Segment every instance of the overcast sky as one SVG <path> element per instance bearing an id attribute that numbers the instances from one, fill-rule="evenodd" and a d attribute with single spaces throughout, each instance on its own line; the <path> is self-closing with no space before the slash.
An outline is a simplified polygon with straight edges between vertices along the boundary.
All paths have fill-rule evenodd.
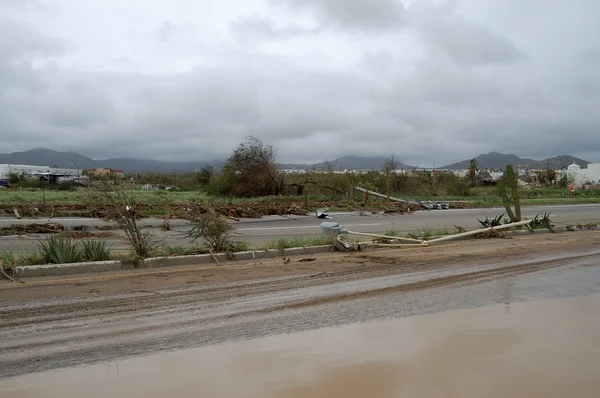
<path id="1" fill-rule="evenodd" d="M 567 153 L 598 162 L 600 155 L 600 0 L 547 1 L 543 0 L 169 0 L 0 0 L 0 153 L 43 147 L 76 151 L 94 158 L 121 156 L 174 160 L 208 160 L 225 157 L 250 133 L 275 146 L 282 162 L 317 162 L 345 155 L 394 155 L 407 164 L 441 165 L 495 150 L 537 159 Z"/>

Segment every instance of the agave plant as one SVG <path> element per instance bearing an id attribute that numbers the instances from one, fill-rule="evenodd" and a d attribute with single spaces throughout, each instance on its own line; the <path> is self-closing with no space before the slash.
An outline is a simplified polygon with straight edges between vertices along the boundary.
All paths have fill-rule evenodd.
<path id="1" fill-rule="evenodd" d="M 551 222 L 549 213 L 546 212 L 542 215 L 538 214 L 533 218 L 531 223 L 526 227 L 532 232 L 537 229 L 547 229 L 551 231 L 551 232 L 555 232 L 553 228 L 554 228 L 554 224 Z"/>
<path id="2" fill-rule="evenodd" d="M 478 221 L 481 225 L 482 228 L 496 227 L 502 225 L 502 220 L 504 216 L 504 212 L 503 214 L 497 216 L 493 218 L 489 218 L 486 216 L 487 217 L 483 220 L 479 220 L 478 218 Z"/>
<path id="3" fill-rule="evenodd" d="M 110 260 L 111 256 L 110 249 L 106 247 L 106 241 L 99 239 L 97 240 L 91 240 L 83 242 L 83 253 L 82 253 L 84 260 L 89 261 L 103 261 Z"/>
<path id="4" fill-rule="evenodd" d="M 82 254 L 77 242 L 73 242 L 70 238 L 60 238 L 52 236 L 44 241 L 40 241 L 40 248 L 46 262 L 46 263 L 59 264 L 80 262 L 82 259 Z"/>

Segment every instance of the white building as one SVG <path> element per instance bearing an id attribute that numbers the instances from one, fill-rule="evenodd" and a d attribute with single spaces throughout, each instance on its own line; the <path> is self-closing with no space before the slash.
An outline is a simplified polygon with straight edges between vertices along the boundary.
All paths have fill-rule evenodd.
<path id="1" fill-rule="evenodd" d="M 587 168 L 583 168 L 575 163 L 568 166 L 566 171 L 568 180 L 572 182 L 575 187 L 580 187 L 584 185 L 591 184 L 593 185 L 600 184 L 600 163 L 590 163 Z"/>
<path id="2" fill-rule="evenodd" d="M 9 164 L 0 164 L 0 179 L 7 179 L 11 173 L 19 174 L 23 174 L 29 178 L 37 178 L 46 176 L 49 177 L 81 177 L 81 171 L 77 169 L 57 168 L 53 168 L 45 166 Z"/>

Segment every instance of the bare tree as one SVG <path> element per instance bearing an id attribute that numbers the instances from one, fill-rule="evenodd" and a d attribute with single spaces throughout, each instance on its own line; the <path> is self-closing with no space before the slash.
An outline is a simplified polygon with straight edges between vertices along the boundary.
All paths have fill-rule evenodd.
<path id="1" fill-rule="evenodd" d="M 135 208 L 135 200 L 132 193 L 126 189 L 121 185 L 104 182 L 95 184 L 94 191 L 99 194 L 100 204 L 105 213 L 104 214 L 105 218 L 113 220 L 123 229 L 136 255 L 140 258 L 147 258 L 156 244 L 154 236 L 151 232 L 143 230 L 137 222 L 137 216 Z"/>

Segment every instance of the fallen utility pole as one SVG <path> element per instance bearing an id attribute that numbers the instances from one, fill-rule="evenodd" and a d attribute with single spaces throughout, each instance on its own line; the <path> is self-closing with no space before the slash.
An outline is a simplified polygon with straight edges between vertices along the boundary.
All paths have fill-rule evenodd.
<path id="1" fill-rule="evenodd" d="M 466 232 L 453 235 L 446 236 L 434 239 L 426 241 L 430 243 L 435 243 L 454 239 L 471 236 L 486 232 L 499 230 L 508 229 L 519 226 L 528 225 L 534 220 L 525 220 L 527 221 L 522 221 L 503 225 L 476 230 Z"/>
<path id="2" fill-rule="evenodd" d="M 401 203 L 410 204 L 418 204 L 417 202 L 407 201 L 402 199 L 396 198 L 378 193 L 378 192 L 371 191 L 360 187 L 353 187 L 354 190 L 370 195 L 389 200 Z"/>
<path id="3" fill-rule="evenodd" d="M 329 235 L 336 236 L 344 233 L 362 236 L 374 237 L 379 238 L 390 240 L 398 240 L 427 245 L 427 242 L 420 240 L 395 236 L 368 233 L 352 231 L 347 230 L 347 229 L 335 222 L 323 222 L 320 226 L 323 233 Z"/>

